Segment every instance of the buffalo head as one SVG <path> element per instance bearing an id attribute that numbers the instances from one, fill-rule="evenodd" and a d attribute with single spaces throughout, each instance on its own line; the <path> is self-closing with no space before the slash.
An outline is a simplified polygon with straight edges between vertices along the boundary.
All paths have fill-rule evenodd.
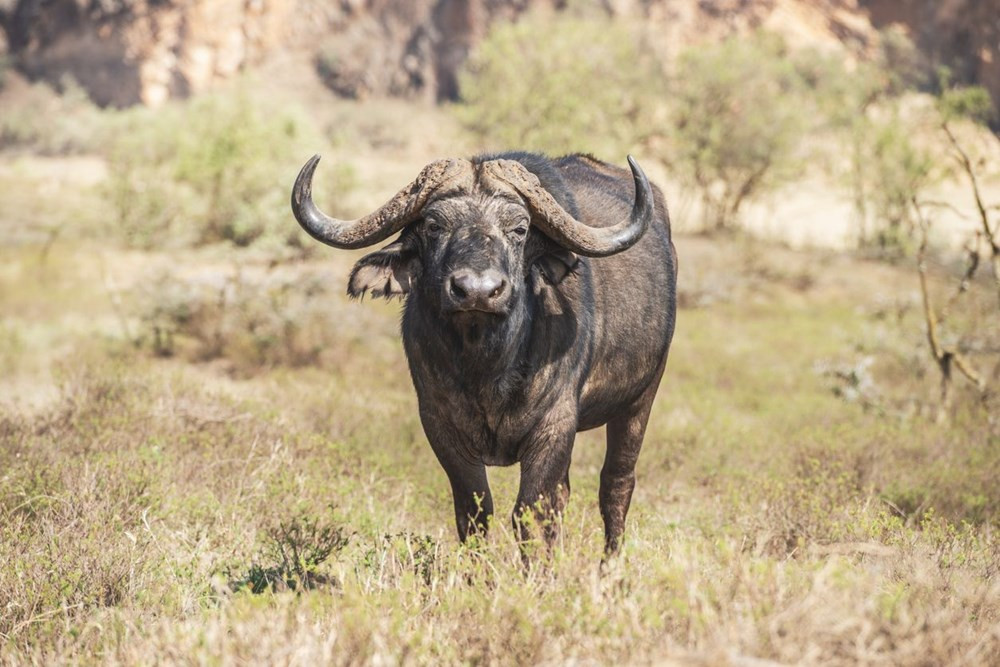
<path id="1" fill-rule="evenodd" d="M 600 258 L 626 250 L 642 238 L 655 212 L 650 184 L 637 163 L 629 156 L 636 196 L 629 217 L 608 227 L 591 227 L 575 218 L 540 181 L 538 177 L 518 161 L 507 159 L 463 160 L 455 159 L 435 161 L 423 169 L 416 179 L 372 213 L 353 221 L 335 219 L 321 212 L 311 199 L 311 182 L 320 156 L 315 156 L 301 169 L 292 192 L 292 208 L 298 222 L 313 238 L 336 248 L 360 248 L 380 242 L 401 231 L 398 240 L 358 261 L 347 285 L 350 296 L 402 297 L 415 291 L 430 309 L 459 324 L 506 318 L 521 300 L 531 271 L 538 270 L 549 283 L 557 283 L 576 265 L 577 255 Z"/>

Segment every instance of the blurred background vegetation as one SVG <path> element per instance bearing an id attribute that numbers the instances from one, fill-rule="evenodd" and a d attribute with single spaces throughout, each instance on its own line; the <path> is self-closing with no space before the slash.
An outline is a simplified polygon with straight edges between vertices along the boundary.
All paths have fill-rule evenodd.
<path id="1" fill-rule="evenodd" d="M 208 662 L 552 662 L 675 657 L 699 664 L 744 664 L 756 658 L 792 663 L 989 664 L 1000 649 L 1000 498 L 1000 164 L 995 67 L 981 61 L 993 3 L 941 3 L 964 11 L 936 14 L 919 3 L 797 1 L 789 4 L 724 2 L 426 2 L 269 4 L 259 12 L 208 0 L 196 3 L 54 3 L 32 15 L 27 1 L 0 6 L 0 370 L 0 563 L 0 662 L 144 662 L 151 654 Z M 490 543 L 463 550 L 452 539 L 447 485 L 423 438 L 398 336 L 399 304 L 350 304 L 343 291 L 355 252 L 330 252 L 304 236 L 287 210 L 291 181 L 309 155 L 322 153 L 315 198 L 331 214 L 349 216 L 371 210 L 434 158 L 505 149 L 589 153 L 619 165 L 631 152 L 668 195 L 681 265 L 679 329 L 644 449 L 625 557 L 599 575 L 600 521 L 595 504 L 603 444 L 595 432 L 578 437 L 564 549 L 548 569 L 524 573 L 502 515 Z M 517 470 L 491 470 L 501 508 L 515 493 Z M 966 34 L 964 52 L 944 36 Z"/>

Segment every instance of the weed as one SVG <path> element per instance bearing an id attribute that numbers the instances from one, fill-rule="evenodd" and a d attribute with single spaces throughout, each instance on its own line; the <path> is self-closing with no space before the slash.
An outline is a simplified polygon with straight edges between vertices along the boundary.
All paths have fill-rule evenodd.
<path id="1" fill-rule="evenodd" d="M 260 561 L 275 563 L 266 567 L 255 562 L 240 578 L 231 579 L 229 586 L 234 591 L 247 590 L 255 595 L 268 591 L 292 590 L 297 591 L 311 590 L 321 586 L 337 586 L 336 580 L 320 572 L 319 568 L 330 556 L 338 553 L 346 547 L 350 540 L 343 527 L 330 524 L 306 515 L 281 522 L 267 530 L 267 543 L 261 552 Z"/>

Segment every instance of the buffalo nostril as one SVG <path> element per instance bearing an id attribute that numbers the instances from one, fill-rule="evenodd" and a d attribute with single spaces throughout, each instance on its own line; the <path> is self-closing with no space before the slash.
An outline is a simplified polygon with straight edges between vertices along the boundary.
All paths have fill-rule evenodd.
<path id="1" fill-rule="evenodd" d="M 450 280 L 450 289 L 452 294 L 457 298 L 465 298 L 468 294 L 467 286 L 463 287 L 462 283 L 463 281 L 463 277 L 452 276 Z"/>
<path id="2" fill-rule="evenodd" d="M 454 302 L 465 307 L 487 306 L 490 302 L 498 301 L 508 288 L 508 281 L 501 273 L 491 270 L 480 272 L 461 270 L 450 276 L 447 283 L 450 297 Z"/>
<path id="3" fill-rule="evenodd" d="M 499 283 L 489 294 L 490 299 L 499 297 L 505 290 L 507 286 L 506 280 L 501 279 Z"/>

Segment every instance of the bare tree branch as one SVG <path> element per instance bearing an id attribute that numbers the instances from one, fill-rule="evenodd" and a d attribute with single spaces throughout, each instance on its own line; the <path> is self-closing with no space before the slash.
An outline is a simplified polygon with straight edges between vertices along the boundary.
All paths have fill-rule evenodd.
<path id="1" fill-rule="evenodd" d="M 997 237 L 997 232 L 1000 228 L 1000 224 L 996 225 L 996 230 L 991 226 L 987 208 L 984 204 L 973 164 L 968 154 L 963 148 L 946 120 L 942 120 L 941 126 L 956 154 L 958 160 L 970 181 L 984 236 L 991 252 L 991 259 L 994 281 L 997 292 L 998 301 L 1000 301 L 1000 241 Z"/>
<path id="2" fill-rule="evenodd" d="M 965 213 L 949 202 L 932 200 L 923 200 L 919 203 L 925 207 L 946 208 L 950 210 L 959 217 L 965 220 L 969 220 L 972 217 Z"/>
<path id="3" fill-rule="evenodd" d="M 965 356 L 953 347 L 946 347 L 942 344 L 939 331 L 940 321 L 932 304 L 928 282 L 926 255 L 927 251 L 930 222 L 926 217 L 917 198 L 913 197 L 910 202 L 917 217 L 920 234 L 920 242 L 917 252 L 917 267 L 925 322 L 927 329 L 927 338 L 932 354 L 941 374 L 941 409 L 938 416 L 939 420 L 946 419 L 951 398 L 952 380 L 952 366 L 956 368 L 983 393 L 987 390 L 987 382 L 979 372 L 974 369 Z"/>
<path id="4" fill-rule="evenodd" d="M 942 309 L 941 316 L 942 321 L 946 320 L 951 311 L 952 307 L 956 304 L 959 298 L 968 291 L 972 281 L 980 263 L 980 255 L 978 247 L 979 233 L 966 245 L 967 261 L 966 268 L 955 292 Z"/>

